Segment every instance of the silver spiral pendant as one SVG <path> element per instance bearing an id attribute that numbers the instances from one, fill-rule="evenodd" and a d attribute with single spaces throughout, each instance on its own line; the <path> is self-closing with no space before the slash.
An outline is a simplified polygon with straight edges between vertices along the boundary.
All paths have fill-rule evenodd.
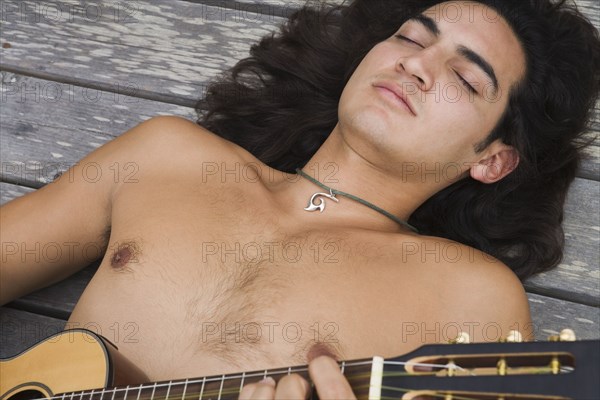
<path id="1" fill-rule="evenodd" d="M 336 201 L 334 202 L 339 202 L 339 199 L 335 197 L 335 195 L 330 189 L 330 193 L 315 193 L 311 198 L 307 207 L 303 209 L 310 212 L 319 210 L 322 213 L 325 208 L 325 202 L 324 198 L 326 198 Z M 318 198 L 319 202 L 315 203 Z"/>

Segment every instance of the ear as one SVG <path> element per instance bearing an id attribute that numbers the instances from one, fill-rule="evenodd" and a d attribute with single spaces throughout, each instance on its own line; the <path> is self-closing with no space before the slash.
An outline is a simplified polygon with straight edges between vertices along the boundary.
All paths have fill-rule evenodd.
<path id="1" fill-rule="evenodd" d="M 499 181 L 512 172 L 518 166 L 519 160 L 519 155 L 516 149 L 499 141 L 494 141 L 484 152 L 484 157 L 475 165 L 470 170 L 470 174 L 472 178 L 483 183 L 489 184 L 494 183 Z"/>

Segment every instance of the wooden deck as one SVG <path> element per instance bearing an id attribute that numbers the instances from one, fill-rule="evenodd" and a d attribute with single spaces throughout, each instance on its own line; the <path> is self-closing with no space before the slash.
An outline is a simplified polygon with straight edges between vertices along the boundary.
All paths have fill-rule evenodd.
<path id="1" fill-rule="evenodd" d="M 0 94 L 1 204 L 41 187 L 93 150 L 144 120 L 156 115 L 169 114 L 195 119 L 193 104 L 203 94 L 207 84 L 212 78 L 248 54 L 249 46 L 263 35 L 275 29 L 303 0 L 206 0 L 98 1 L 84 6 L 77 0 L 21 1 L 2 1 L 0 62 L 1 80 Z M 580 338 L 600 338 L 600 140 L 586 151 L 588 156 L 569 194 L 564 226 L 567 236 L 567 247 L 564 261 L 557 269 L 530 279 L 526 285 L 539 340 L 566 327 L 574 329 Z M 98 265 L 92 265 L 65 281 L 22 298 L 0 309 L 0 357 L 12 355 L 41 339 L 64 328 L 66 320 Z M 600 28 L 600 6 L 593 0 L 577 0 L 578 5 Z M 597 105 L 592 136 L 600 133 L 600 113 Z"/>

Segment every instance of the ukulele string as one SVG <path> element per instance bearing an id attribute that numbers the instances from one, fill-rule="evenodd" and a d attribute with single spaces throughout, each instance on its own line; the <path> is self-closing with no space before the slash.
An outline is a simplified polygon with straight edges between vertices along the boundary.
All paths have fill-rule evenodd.
<path id="1" fill-rule="evenodd" d="M 147 389 L 153 389 L 153 394 L 156 389 L 161 389 L 166 388 L 170 389 L 185 385 L 206 384 L 237 380 L 242 379 L 263 378 L 268 375 L 286 375 L 294 373 L 308 373 L 308 368 L 304 367 L 302 368 L 268 371 L 252 373 L 248 374 L 196 379 L 183 381 L 149 385 L 145 384 L 135 387 L 105 389 L 90 391 L 83 391 L 77 394 L 70 394 L 67 399 L 67 394 L 63 394 L 47 398 L 35 399 L 35 400 L 72 400 L 76 397 L 81 400 L 87 395 L 92 400 L 94 395 L 99 395 L 101 400 L 105 394 L 110 394 L 114 395 L 120 392 L 140 392 L 135 400 L 152 400 L 153 396 L 141 395 L 141 391 Z M 438 371 L 425 371 L 417 374 L 405 372 L 393 373 L 384 373 L 383 377 L 422 376 L 433 376 L 444 370 L 449 370 L 468 371 L 457 365 L 451 365 L 409 362 L 384 361 L 384 365 L 395 366 L 415 366 L 427 368 L 437 368 Z M 203 393 L 202 397 L 207 396 L 209 397 L 218 395 L 239 394 L 240 388 L 235 389 L 217 390 L 208 390 Z M 370 373 L 364 373 L 345 376 L 350 381 L 354 381 L 360 379 L 370 379 Z M 372 361 L 365 361 L 361 362 L 346 363 L 344 367 L 364 366 L 372 363 Z M 391 390 L 404 391 L 407 389 L 389 388 Z M 366 386 L 357 386 L 357 388 L 363 388 Z M 470 375 L 475 375 L 471 371 Z M 194 398 L 199 397 L 195 394 Z"/>
<path id="2" fill-rule="evenodd" d="M 430 368 L 438 368 L 442 370 L 454 370 L 464 372 L 468 371 L 471 376 L 476 376 L 476 374 L 461 367 L 455 364 L 434 364 L 424 363 L 406 362 L 384 361 L 384 365 L 406 366 L 410 366 Z M 423 371 L 424 375 L 433 372 L 431 371 Z"/>
<path id="3" fill-rule="evenodd" d="M 384 364 L 397 365 L 405 365 L 429 367 L 435 367 L 448 370 L 452 369 L 460 371 L 467 371 L 472 376 L 477 376 L 476 374 L 456 365 L 430 364 L 425 363 L 403 362 L 384 362 Z M 435 376 L 441 371 L 433 372 L 416 373 L 398 372 L 384 373 L 382 377 L 404 377 L 427 376 Z M 240 393 L 240 389 L 230 389 L 226 390 L 212 390 L 206 391 L 202 397 L 206 396 L 210 397 L 221 396 L 236 395 Z M 368 382 L 371 376 L 370 372 L 345 376 L 350 383 L 362 380 Z M 415 389 L 411 389 L 386 386 L 382 386 L 382 390 L 387 390 L 404 394 L 415 391 Z M 351 385 L 355 391 L 370 389 L 370 383 L 361 385 L 356 383 Z M 480 398 L 469 397 L 465 395 L 459 395 L 453 394 L 453 400 L 477 400 Z M 428 393 L 429 397 L 440 398 L 446 398 L 447 393 Z M 388 397 L 382 396 L 380 400 L 397 400 L 397 397 Z M 547 372 L 546 369 L 538 368 L 536 372 Z M 152 398 L 141 397 L 140 400 L 152 400 Z M 258 374 L 261 378 L 264 374 Z M 304 368 L 302 371 L 306 371 Z M 186 396 L 184 400 L 188 398 Z"/>
<path id="4" fill-rule="evenodd" d="M 428 399 L 432 397 L 435 398 L 446 399 L 449 393 L 437 393 L 428 391 L 426 395 Z M 482 398 L 471 397 L 467 397 L 463 395 L 458 395 L 452 392 L 452 400 L 479 400 Z M 390 390 L 395 391 L 401 394 L 405 394 L 414 391 L 410 389 L 403 389 L 388 387 L 382 387 L 382 390 Z M 379 400 L 398 400 L 398 397 L 393 397 L 381 396 Z"/>

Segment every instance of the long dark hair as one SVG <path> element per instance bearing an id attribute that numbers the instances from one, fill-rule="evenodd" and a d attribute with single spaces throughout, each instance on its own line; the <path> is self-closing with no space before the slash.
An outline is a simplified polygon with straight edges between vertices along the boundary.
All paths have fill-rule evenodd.
<path id="1" fill-rule="evenodd" d="M 538 0 L 481 0 L 480 2 L 497 10 L 511 26 L 525 50 L 527 66 L 524 80 L 511 92 L 507 109 L 487 139 L 478 146 L 480 151 L 497 139 L 516 148 L 521 156 L 518 168 L 505 178 L 495 184 L 483 184 L 468 177 L 438 192 L 415 211 L 409 220 L 421 233 L 448 238 L 477 248 L 499 259 L 511 268 L 522 279 L 555 266 L 563 259 L 564 235 L 561 225 L 566 194 L 579 166 L 582 148 L 587 144 L 582 135 L 588 125 L 600 85 L 600 42 L 598 31 L 574 8 L 562 1 Z M 362 59 L 373 46 L 392 35 L 405 20 L 442 1 L 429 0 L 356 0 L 348 6 L 308 5 L 293 14 L 279 32 L 265 37 L 251 48 L 251 56 L 241 61 L 208 88 L 206 97 L 198 102 L 199 124 L 246 149 L 272 168 L 288 172 L 305 165 L 323 143 L 337 123 L 337 107 L 344 86 Z"/>

